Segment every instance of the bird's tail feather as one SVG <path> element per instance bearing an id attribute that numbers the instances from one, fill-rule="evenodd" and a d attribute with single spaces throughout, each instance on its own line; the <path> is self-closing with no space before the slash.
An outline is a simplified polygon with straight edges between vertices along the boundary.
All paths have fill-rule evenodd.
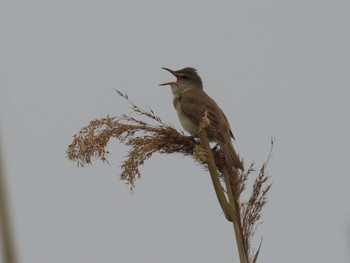
<path id="1" fill-rule="evenodd" d="M 220 147 L 225 154 L 228 159 L 228 160 L 232 165 L 234 167 L 243 171 L 244 169 L 243 165 L 241 161 L 232 144 L 233 143 L 219 143 Z"/>

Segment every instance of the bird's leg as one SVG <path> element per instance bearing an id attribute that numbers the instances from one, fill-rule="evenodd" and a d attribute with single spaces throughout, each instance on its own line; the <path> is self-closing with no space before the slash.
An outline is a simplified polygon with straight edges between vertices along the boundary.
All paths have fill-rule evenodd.
<path id="1" fill-rule="evenodd" d="M 216 152 L 219 146 L 217 143 L 212 149 L 212 152 Z"/>
<path id="2" fill-rule="evenodd" d="M 217 143 L 211 150 L 214 157 L 218 156 L 217 155 L 219 145 Z"/>

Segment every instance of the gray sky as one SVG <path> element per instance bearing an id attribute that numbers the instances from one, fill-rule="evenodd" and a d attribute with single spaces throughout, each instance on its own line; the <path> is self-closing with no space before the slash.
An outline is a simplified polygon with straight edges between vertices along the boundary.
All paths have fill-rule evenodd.
<path id="1" fill-rule="evenodd" d="M 169 88 L 156 85 L 174 78 L 160 67 L 179 69 L 186 66 L 196 67 L 202 77 L 207 93 L 215 99 L 226 113 L 237 140 L 235 147 L 248 163 L 254 160 L 259 165 L 267 157 L 271 135 L 276 137 L 274 155 L 269 167 L 274 182 L 269 203 L 263 212 L 263 222 L 255 238 L 263 236 L 264 240 L 259 262 L 349 262 L 350 230 L 350 179 L 348 169 L 350 141 L 349 107 L 349 72 L 350 66 L 349 1 L 266 1 L 262 0 L 246 1 L 159 1 L 80 1 L 2 0 L 0 7 L 0 124 L 13 219 L 20 260 L 25 263 L 58 262 L 236 262 L 237 257 L 232 228 L 222 214 L 207 173 L 189 159 L 178 156 L 154 156 L 142 169 L 143 178 L 137 182 L 136 192 L 131 196 L 128 187 L 119 180 L 119 166 L 127 149 L 116 142 L 110 144 L 110 166 L 95 162 L 92 167 L 80 168 L 65 158 L 65 151 L 74 134 L 92 119 L 129 112 L 128 106 L 112 89 L 125 91 L 133 101 L 141 106 L 149 106 L 167 122 L 181 128 L 171 102 L 172 96 Z"/>

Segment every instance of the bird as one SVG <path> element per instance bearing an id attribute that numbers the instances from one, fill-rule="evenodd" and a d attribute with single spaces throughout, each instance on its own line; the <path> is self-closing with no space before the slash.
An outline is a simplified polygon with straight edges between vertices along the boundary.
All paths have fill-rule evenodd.
<path id="1" fill-rule="evenodd" d="M 217 143 L 229 162 L 233 167 L 242 171 L 245 170 L 242 163 L 232 144 L 232 139 L 235 139 L 226 116 L 218 105 L 203 89 L 203 83 L 195 68 L 191 67 L 186 67 L 179 70 L 173 70 L 163 67 L 163 69 L 171 73 L 176 77 L 176 81 L 159 84 L 159 86 L 165 86 L 170 85 L 173 95 L 173 105 L 176 111 L 181 124 L 185 130 L 193 136 L 198 136 L 199 128 L 205 113 L 214 129 L 206 129 L 209 140 Z"/>

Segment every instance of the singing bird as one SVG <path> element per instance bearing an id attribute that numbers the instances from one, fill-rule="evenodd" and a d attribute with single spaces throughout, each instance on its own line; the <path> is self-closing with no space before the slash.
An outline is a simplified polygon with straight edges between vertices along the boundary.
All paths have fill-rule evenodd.
<path id="1" fill-rule="evenodd" d="M 166 68 L 162 68 L 173 74 L 176 78 L 176 82 L 169 82 L 160 84 L 160 86 L 170 85 L 173 93 L 173 105 L 177 112 L 181 124 L 185 130 L 193 136 L 198 136 L 199 126 L 205 113 L 206 112 L 211 124 L 215 129 L 214 133 L 212 129 L 206 129 L 210 141 L 216 142 L 224 153 L 232 166 L 243 171 L 244 169 L 243 165 L 238 156 L 233 146 L 231 138 L 235 139 L 232 132 L 229 124 L 225 115 L 215 101 L 204 92 L 202 81 L 195 68 L 187 67 L 176 71 Z"/>

